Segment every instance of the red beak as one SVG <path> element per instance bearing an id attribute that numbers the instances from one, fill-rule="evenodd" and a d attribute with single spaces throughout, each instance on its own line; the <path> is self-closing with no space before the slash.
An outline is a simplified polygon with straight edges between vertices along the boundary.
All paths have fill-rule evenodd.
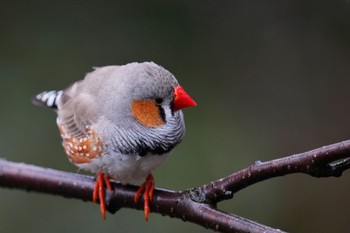
<path id="1" fill-rule="evenodd" d="M 196 106 L 197 104 L 184 90 L 181 86 L 177 86 L 176 88 L 175 86 L 175 91 L 174 96 L 175 94 L 174 101 L 174 111 L 177 111 L 187 107 Z"/>

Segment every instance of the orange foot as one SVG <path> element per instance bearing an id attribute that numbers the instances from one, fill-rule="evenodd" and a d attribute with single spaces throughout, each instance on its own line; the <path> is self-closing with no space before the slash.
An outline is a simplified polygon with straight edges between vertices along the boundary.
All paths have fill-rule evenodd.
<path id="1" fill-rule="evenodd" d="M 150 203 L 152 199 L 155 186 L 154 178 L 153 178 L 152 174 L 149 174 L 146 178 L 145 182 L 141 185 L 135 194 L 134 198 L 134 202 L 137 203 L 138 200 L 141 193 L 143 192 L 144 206 L 144 210 L 145 220 L 148 221 L 148 219 L 150 211 Z"/>
<path id="2" fill-rule="evenodd" d="M 111 191 L 113 191 L 112 187 L 109 181 L 109 177 L 104 174 L 105 173 L 99 172 L 97 176 L 93 193 L 93 202 L 96 203 L 98 199 L 100 203 L 100 210 L 102 214 L 103 219 L 105 220 L 106 218 L 106 213 L 105 194 L 105 187 L 106 187 Z"/>

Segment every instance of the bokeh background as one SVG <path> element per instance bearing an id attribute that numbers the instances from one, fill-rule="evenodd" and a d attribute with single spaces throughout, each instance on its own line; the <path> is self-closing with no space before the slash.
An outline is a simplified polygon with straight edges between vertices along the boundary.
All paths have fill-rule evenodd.
<path id="1" fill-rule="evenodd" d="M 169 159 L 154 173 L 158 187 L 181 190 L 200 185 L 242 169 L 258 160 L 264 161 L 316 148 L 350 138 L 350 1 L 208 1 L 115 1 L 2 1 L 0 12 L 0 156 L 9 160 L 28 163 L 73 172 L 78 170 L 67 161 L 61 146 L 53 112 L 32 106 L 30 100 L 32 95 L 43 90 L 60 89 L 81 78 L 95 66 L 128 63 L 134 61 L 154 61 L 169 69 L 198 103 L 198 107 L 186 110 L 187 136 Z M 292 175 L 263 182 L 237 193 L 234 199 L 221 203 L 220 208 L 267 225 L 292 232 L 349 232 L 350 172 L 345 172 L 342 178 L 317 179 L 302 175 Z M 142 211 L 123 209 L 102 221 L 97 205 L 60 197 L 0 188 L 0 232 L 169 232 L 210 232 L 202 227 L 154 214 L 150 215 L 150 222 L 145 223 Z"/>

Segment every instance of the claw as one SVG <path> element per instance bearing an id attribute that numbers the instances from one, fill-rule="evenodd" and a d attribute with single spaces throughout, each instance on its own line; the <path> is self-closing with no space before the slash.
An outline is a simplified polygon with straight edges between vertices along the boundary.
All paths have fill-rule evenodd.
<path id="1" fill-rule="evenodd" d="M 144 212 L 145 220 L 148 221 L 150 210 L 150 203 L 153 197 L 153 194 L 155 186 L 154 178 L 153 178 L 152 174 L 149 174 L 146 178 L 145 182 L 142 184 L 136 192 L 134 197 L 134 201 L 136 204 L 138 200 L 141 193 L 143 192 L 144 206 Z"/>
<path id="2" fill-rule="evenodd" d="M 106 218 L 106 213 L 105 194 L 105 187 L 106 187 L 111 191 L 113 191 L 112 187 L 109 180 L 109 177 L 105 175 L 101 172 L 99 172 L 97 176 L 94 188 L 93 195 L 93 202 L 96 203 L 99 199 L 100 205 L 100 209 L 102 216 L 105 221 Z"/>

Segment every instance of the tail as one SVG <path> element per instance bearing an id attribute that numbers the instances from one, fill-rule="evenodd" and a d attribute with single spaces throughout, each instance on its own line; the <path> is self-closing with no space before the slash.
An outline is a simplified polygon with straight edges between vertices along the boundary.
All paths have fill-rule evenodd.
<path id="1" fill-rule="evenodd" d="M 52 90 L 54 91 L 46 91 L 38 94 L 32 97 L 32 102 L 34 105 L 48 107 L 50 108 L 57 109 L 58 104 L 63 93 L 63 91 L 62 90 L 58 91 Z"/>

